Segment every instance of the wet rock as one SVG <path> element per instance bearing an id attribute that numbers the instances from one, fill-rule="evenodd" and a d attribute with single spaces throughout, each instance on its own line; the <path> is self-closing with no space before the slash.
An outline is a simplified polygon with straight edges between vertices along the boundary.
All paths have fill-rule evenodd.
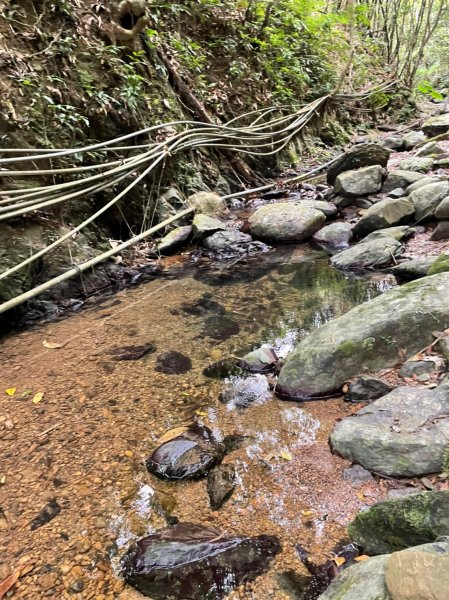
<path id="1" fill-rule="evenodd" d="M 343 471 L 343 479 L 356 483 L 371 481 L 374 479 L 371 473 L 367 470 L 361 466 L 356 464 L 348 468 Z"/>
<path id="2" fill-rule="evenodd" d="M 192 222 L 193 232 L 194 238 L 201 240 L 207 237 L 212 235 L 217 232 L 226 229 L 226 225 L 218 219 L 201 213 L 196 213 Z"/>
<path id="3" fill-rule="evenodd" d="M 225 597 L 231 590 L 247 581 L 252 581 L 258 576 L 267 571 L 273 558 L 281 551 L 278 539 L 272 536 L 244 537 L 227 537 L 219 531 L 190 523 L 180 523 L 171 528 L 167 528 L 141 539 L 131 547 L 121 563 L 125 580 L 143 594 L 156 600 L 219 600 Z"/>
<path id="4" fill-rule="evenodd" d="M 392 271 L 394 275 L 402 279 L 409 280 L 418 279 L 427 275 L 430 268 L 437 258 L 436 256 L 431 256 L 427 257 L 422 257 L 411 260 L 405 261 L 393 267 Z"/>
<path id="5" fill-rule="evenodd" d="M 237 334 L 240 332 L 240 325 L 228 317 L 220 315 L 216 316 L 212 316 L 205 319 L 203 329 L 203 334 L 217 341 L 224 341 Z"/>
<path id="6" fill-rule="evenodd" d="M 447 291 L 449 287 L 449 273 L 442 273 L 405 284 L 352 309 L 342 316 L 315 330 L 300 342 L 296 348 L 288 357 L 281 371 L 276 391 L 284 398 L 304 398 L 332 392 L 353 376 L 394 366 L 402 353 L 411 356 L 434 341 L 432 330 L 444 331 L 449 325 L 449 305 L 447 301 Z M 425 312 L 416 309 L 421 306 L 426 306 Z"/>
<path id="7" fill-rule="evenodd" d="M 388 228 L 396 225 L 411 217 L 414 213 L 415 209 L 413 205 L 408 199 L 403 198 L 395 199 L 387 198 L 376 203 L 367 210 L 353 228 L 354 235 L 360 236 L 364 236 L 373 231 L 384 228 Z"/>
<path id="8" fill-rule="evenodd" d="M 424 145 L 416 152 L 416 156 L 430 156 L 435 157 L 444 154 L 444 150 L 438 143 L 434 142 L 429 142 Z"/>
<path id="9" fill-rule="evenodd" d="M 327 183 L 334 184 L 338 175 L 344 172 L 374 165 L 379 165 L 386 168 L 390 154 L 389 150 L 378 144 L 366 143 L 352 147 L 349 151 L 345 152 L 335 164 L 330 167 L 327 173 Z"/>
<path id="10" fill-rule="evenodd" d="M 429 137 L 433 137 L 438 135 L 449 131 L 449 113 L 444 114 L 432 117 L 425 121 L 422 127 L 424 133 Z"/>
<path id="11" fill-rule="evenodd" d="M 33 531 L 41 527 L 56 517 L 61 511 L 61 507 L 55 499 L 52 499 L 43 507 L 37 516 L 31 522 L 31 530 Z"/>
<path id="12" fill-rule="evenodd" d="M 449 219 L 449 196 L 448 196 L 444 198 L 443 199 L 438 206 L 435 211 L 435 218 L 440 219 Z"/>
<path id="13" fill-rule="evenodd" d="M 218 361 L 212 364 L 207 366 L 203 371 L 203 375 L 207 377 L 214 378 L 224 378 L 228 377 L 232 375 L 238 375 L 242 374 L 242 370 L 237 363 L 237 359 L 231 358 L 227 358 Z"/>
<path id="14" fill-rule="evenodd" d="M 234 407 L 245 408 L 255 403 L 262 403 L 271 398 L 267 379 L 261 375 L 255 375 L 244 378 L 232 376 L 226 381 L 226 386 L 219 396 L 220 401 Z"/>
<path id="15" fill-rule="evenodd" d="M 406 361 L 400 368 L 399 375 L 404 378 L 412 378 L 415 376 L 417 377 L 424 374 L 430 374 L 436 371 L 441 371 L 444 366 L 438 358 L 438 356 L 434 359 L 413 361 L 413 360 Z"/>
<path id="16" fill-rule="evenodd" d="M 422 132 L 418 131 L 411 131 L 403 137 L 403 141 L 405 150 L 409 150 L 413 149 L 416 145 L 425 141 L 427 136 Z"/>
<path id="17" fill-rule="evenodd" d="M 234 251 L 240 248 L 240 249 L 244 251 L 252 241 L 252 237 L 248 234 L 242 233 L 238 231 L 220 231 L 206 238 L 203 243 L 205 247 L 212 251 L 217 253 Z"/>
<path id="18" fill-rule="evenodd" d="M 300 206 L 318 210 L 324 214 L 326 218 L 334 218 L 337 214 L 338 210 L 335 204 L 330 202 L 323 201 L 317 200 L 310 200 L 306 199 L 300 201 Z"/>
<path id="19" fill-rule="evenodd" d="M 210 470 L 222 460 L 224 453 L 224 448 L 215 439 L 210 429 L 198 424 L 193 424 L 179 435 L 162 443 L 151 455 L 146 462 L 146 466 L 149 472 L 162 479 L 174 480 L 195 479 L 205 477 Z"/>
<path id="20" fill-rule="evenodd" d="M 342 269 L 359 269 L 379 267 L 387 265 L 393 262 L 395 256 L 399 256 L 403 250 L 402 244 L 396 240 L 390 237 L 381 237 L 383 238 L 369 240 L 367 241 L 363 240 L 354 246 L 333 256 L 330 261 L 332 266 Z"/>
<path id="21" fill-rule="evenodd" d="M 222 305 L 217 302 L 208 294 L 205 294 L 199 298 L 199 299 L 189 303 L 185 302 L 180 305 L 180 310 L 185 313 L 190 315 L 197 316 L 203 316 L 211 313 L 219 315 L 223 315 L 226 313 L 226 309 Z"/>
<path id="22" fill-rule="evenodd" d="M 140 345 L 134 345 L 119 347 L 113 349 L 108 352 L 112 360 L 118 361 L 122 361 L 137 360 L 148 354 L 152 353 L 156 351 L 156 346 L 151 342 L 146 344 Z"/>
<path id="23" fill-rule="evenodd" d="M 189 206 L 195 208 L 195 212 L 210 216 L 215 216 L 223 214 L 228 211 L 226 201 L 221 198 L 217 193 L 209 192 L 200 192 L 192 195 L 187 198 L 187 202 Z"/>
<path id="24" fill-rule="evenodd" d="M 375 555 L 392 552 L 413 546 L 433 542 L 440 536 L 449 534 L 449 493 L 445 491 L 440 492 L 430 491 L 401 498 L 380 502 L 361 512 L 356 517 L 348 526 L 348 532 L 350 536 L 366 553 Z"/>
<path id="25" fill-rule="evenodd" d="M 388 593 L 385 580 L 385 571 L 389 556 L 387 555 L 372 558 L 351 566 L 340 573 L 333 581 L 329 587 L 323 594 L 319 596 L 319 600 L 392 600 Z"/>
<path id="26" fill-rule="evenodd" d="M 433 167 L 434 162 L 432 158 L 428 157 L 412 157 L 402 160 L 399 166 L 400 170 L 409 171 L 415 171 L 425 173 L 431 170 Z"/>
<path id="27" fill-rule="evenodd" d="M 193 229 L 191 225 L 187 225 L 185 226 L 177 227 L 164 236 L 157 245 L 155 249 L 156 252 L 162 254 L 169 254 L 183 247 L 192 234 Z"/>
<path id="28" fill-rule="evenodd" d="M 390 237 L 398 241 L 401 241 L 415 234 L 416 230 L 414 228 L 404 225 L 406 226 L 399 226 L 386 228 L 371 232 L 370 234 L 363 238 L 363 242 L 386 237 Z"/>
<path id="29" fill-rule="evenodd" d="M 235 469 L 233 465 L 219 465 L 209 472 L 207 480 L 207 492 L 209 496 L 210 504 L 212 510 L 218 510 L 232 495 L 237 483 Z"/>
<path id="30" fill-rule="evenodd" d="M 415 217 L 417 221 L 421 221 L 424 219 L 429 219 L 433 217 L 438 206 L 445 197 L 449 195 L 449 182 L 445 181 L 441 181 L 441 182 L 429 184 L 411 193 L 408 197 L 409 201 L 413 204 L 415 211 Z"/>
<path id="31" fill-rule="evenodd" d="M 437 241 L 442 240 L 449 239 L 449 221 L 445 220 L 443 220 L 439 222 L 437 226 L 432 233 L 431 237 L 430 238 L 431 241 Z"/>
<path id="32" fill-rule="evenodd" d="M 371 471 L 391 476 L 401 476 L 412 477 L 442 471 L 445 449 L 448 445 L 449 425 L 448 403 L 449 399 L 448 385 L 444 383 L 434 390 L 411 387 L 400 387 L 358 411 L 354 416 L 345 418 L 336 424 L 330 438 L 331 448 L 342 456 L 360 464 Z"/>
<path id="33" fill-rule="evenodd" d="M 238 361 L 238 365 L 245 370 L 255 373 L 265 373 L 274 370 L 279 359 L 273 349 L 268 347 L 261 347 L 247 354 L 241 359 Z"/>
<path id="34" fill-rule="evenodd" d="M 301 205 L 304 203 L 280 203 L 263 206 L 256 211 L 249 219 L 250 231 L 253 236 L 271 240 L 284 242 L 297 241 L 303 241 L 309 238 L 322 226 L 325 221 L 325 216 L 321 211 Z"/>
<path id="35" fill-rule="evenodd" d="M 385 169 L 378 165 L 373 165 L 361 169 L 343 172 L 336 177 L 334 189 L 335 193 L 350 197 L 357 197 L 376 193 L 380 191 L 386 175 Z"/>
<path id="36" fill-rule="evenodd" d="M 167 351 L 157 357 L 155 371 L 171 375 L 187 373 L 192 367 L 191 359 L 187 356 L 177 351 Z"/>
<path id="37" fill-rule="evenodd" d="M 396 188 L 402 188 L 406 189 L 410 185 L 416 182 L 426 176 L 424 174 L 412 171 L 394 170 L 389 173 L 385 182 L 382 187 L 382 192 L 388 193 Z"/>
<path id="38" fill-rule="evenodd" d="M 357 403 L 360 402 L 369 402 L 377 399 L 392 391 L 392 387 L 380 379 L 366 376 L 359 378 L 350 384 L 345 399 L 349 402 Z"/>
<path id="39" fill-rule="evenodd" d="M 352 229 L 351 224 L 339 222 L 337 223 L 332 223 L 324 227 L 314 234 L 312 240 L 316 243 L 334 249 L 343 249 L 349 247 L 349 243 L 352 237 Z"/>

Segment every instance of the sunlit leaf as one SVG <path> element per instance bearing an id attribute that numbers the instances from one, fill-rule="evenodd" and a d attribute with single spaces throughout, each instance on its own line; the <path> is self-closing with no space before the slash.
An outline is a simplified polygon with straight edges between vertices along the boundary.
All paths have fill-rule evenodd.
<path id="1" fill-rule="evenodd" d="M 333 558 L 334 563 L 338 566 L 342 566 L 346 561 L 347 560 L 343 557 L 340 557 L 336 556 L 338 557 Z"/>
<path id="2" fill-rule="evenodd" d="M 59 349 L 63 347 L 65 345 L 63 344 L 62 344 L 54 342 L 50 342 L 46 340 L 43 341 L 43 345 L 45 348 L 52 349 Z"/>
<path id="3" fill-rule="evenodd" d="M 199 416 L 206 417 L 208 416 L 208 413 L 205 412 L 200 410 L 196 410 L 195 413 L 195 414 Z"/>
<path id="4" fill-rule="evenodd" d="M 289 451 L 285 450 L 281 450 L 280 454 L 283 459 L 287 461 L 291 461 L 292 460 L 292 456 Z"/>
<path id="5" fill-rule="evenodd" d="M 366 555 L 361 555 L 359 556 L 354 558 L 354 561 L 357 562 L 361 562 L 369 559 L 370 557 Z"/>
<path id="6" fill-rule="evenodd" d="M 43 392 L 39 392 L 35 394 L 32 400 L 33 403 L 37 405 L 38 404 L 43 400 L 44 394 Z"/>
<path id="7" fill-rule="evenodd" d="M 13 387 L 5 389 L 5 393 L 9 396 L 14 396 L 14 395 L 16 392 L 17 388 L 16 387 Z"/>
<path id="8" fill-rule="evenodd" d="M 169 430 L 158 439 L 158 443 L 161 444 L 169 441 L 181 435 L 187 431 L 189 427 L 183 426 Z"/>

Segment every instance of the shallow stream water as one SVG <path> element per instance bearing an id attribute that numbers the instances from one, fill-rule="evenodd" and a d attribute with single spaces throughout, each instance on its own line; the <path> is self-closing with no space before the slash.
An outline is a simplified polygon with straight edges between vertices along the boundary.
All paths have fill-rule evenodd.
<path id="1" fill-rule="evenodd" d="M 374 481 L 356 485 L 342 478 L 348 462 L 331 454 L 327 441 L 334 422 L 352 410 L 341 398 L 303 403 L 279 401 L 272 392 L 245 409 L 218 400 L 234 381 L 206 378 L 202 369 L 223 357 L 240 356 L 263 343 L 274 348 L 284 358 L 298 340 L 317 327 L 391 287 L 380 274 L 365 278 L 345 276 L 330 267 L 326 255 L 301 245 L 284 247 L 234 263 L 214 263 L 205 259 L 167 269 L 164 276 L 138 288 L 124 291 L 92 308 L 63 320 L 7 337 L 0 346 L 1 370 L 1 475 L 5 477 L 0 503 L 4 516 L 0 530 L 2 545 L 10 565 L 27 558 L 34 568 L 20 580 L 14 598 L 140 598 L 136 592 L 124 588 L 116 573 L 118 558 L 131 540 L 165 526 L 172 518 L 212 526 L 231 534 L 277 534 L 283 549 L 267 575 L 229 594 L 229 598 L 270 599 L 301 598 L 297 576 L 306 573 L 296 554 L 296 543 L 306 548 L 315 562 L 324 562 L 345 536 L 345 526 L 357 511 L 385 496 L 385 488 Z M 166 431 L 195 422 L 207 424 L 218 439 L 230 434 L 247 436 L 244 444 L 223 459 L 237 468 L 238 485 L 231 499 L 217 512 L 210 509 L 204 480 L 189 482 L 162 482 L 146 472 L 144 462 Z M 155 370 L 158 355 L 175 350 L 191 358 L 192 368 L 183 374 L 165 374 Z M 114 348 L 154 343 L 156 351 L 136 360 L 114 361 Z M 51 498 L 60 504 L 61 512 L 45 526 L 30 532 L 29 523 Z M 38 392 L 44 393 L 41 401 L 33 402 Z M 73 596 L 73 585 L 82 588 Z M 16 387 L 12 396 L 3 392 Z"/>

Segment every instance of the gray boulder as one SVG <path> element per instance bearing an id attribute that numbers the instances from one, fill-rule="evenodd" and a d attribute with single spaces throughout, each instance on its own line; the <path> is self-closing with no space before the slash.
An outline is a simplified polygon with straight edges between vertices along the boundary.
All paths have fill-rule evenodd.
<path id="1" fill-rule="evenodd" d="M 376 193 L 380 191 L 383 182 L 386 176 L 386 170 L 382 167 L 378 165 L 373 165 L 356 170 L 346 171 L 337 176 L 334 187 L 335 193 L 350 197 L 357 197 Z"/>
<path id="2" fill-rule="evenodd" d="M 408 198 L 414 207 L 416 220 L 420 221 L 424 219 L 433 217 L 436 209 L 444 198 L 449 195 L 449 182 L 445 181 L 441 181 L 441 182 L 429 184 L 411 193 Z"/>
<path id="3" fill-rule="evenodd" d="M 314 234 L 312 238 L 315 243 L 335 249 L 341 249 L 349 247 L 349 243 L 352 237 L 352 227 L 349 223 L 337 222 L 336 223 L 332 223 L 324 227 Z"/>
<path id="4" fill-rule="evenodd" d="M 338 175 L 344 172 L 373 165 L 379 165 L 386 168 L 390 155 L 389 150 L 378 144 L 370 143 L 365 143 L 356 145 L 342 155 L 336 163 L 330 167 L 327 173 L 327 182 L 333 186 Z"/>
<path id="5" fill-rule="evenodd" d="M 435 157 L 444 154 L 444 150 L 438 143 L 434 142 L 429 142 L 424 145 L 416 152 L 416 156 L 430 156 Z"/>
<path id="6" fill-rule="evenodd" d="M 401 161 L 400 166 L 399 164 L 401 170 L 422 172 L 424 173 L 429 171 L 432 169 L 434 162 L 432 158 L 428 157 L 411 157 Z"/>
<path id="7" fill-rule="evenodd" d="M 404 147 L 404 142 L 403 137 L 402 137 L 398 135 L 392 135 L 385 138 L 381 141 L 381 145 L 385 148 L 392 150 L 402 150 Z"/>
<path id="8" fill-rule="evenodd" d="M 407 195 L 408 195 L 417 190 L 430 184 L 437 183 L 448 179 L 441 176 L 434 176 L 426 176 L 422 178 L 416 182 L 412 184 L 407 187 Z"/>
<path id="9" fill-rule="evenodd" d="M 194 237 L 201 240 L 207 237 L 212 235 L 218 231 L 225 230 L 227 226 L 222 221 L 213 217 L 200 213 L 195 215 L 192 222 L 193 232 Z"/>
<path id="10" fill-rule="evenodd" d="M 367 402 L 376 400 L 392 391 L 392 387 L 382 380 L 374 377 L 363 376 L 350 383 L 345 399 L 346 401 L 355 403 L 362 402 Z"/>
<path id="11" fill-rule="evenodd" d="M 310 200 L 304 199 L 306 200 L 299 200 L 301 206 L 318 210 L 322 212 L 328 218 L 333 218 L 337 215 L 338 209 L 336 205 L 330 202 L 323 201 L 317 200 Z"/>
<path id="12" fill-rule="evenodd" d="M 203 243 L 205 247 L 214 252 L 223 252 L 234 248 L 237 246 L 245 246 L 252 241 L 252 237 L 248 234 L 237 231 L 229 230 L 224 231 L 219 231 L 206 238 Z"/>
<path id="13" fill-rule="evenodd" d="M 163 237 L 158 244 L 155 249 L 156 252 L 162 254 L 168 254 L 177 250 L 182 247 L 192 234 L 193 228 L 189 225 L 175 228 Z"/>
<path id="14" fill-rule="evenodd" d="M 426 136 L 423 132 L 417 131 L 411 131 L 403 137 L 403 144 L 406 151 L 411 150 L 415 146 L 420 143 L 426 141 Z"/>
<path id="15" fill-rule="evenodd" d="M 382 192 L 388 193 L 397 188 L 406 188 L 410 185 L 416 182 L 426 176 L 424 174 L 412 171 L 394 170 L 389 173 L 385 182 L 382 187 Z"/>
<path id="16" fill-rule="evenodd" d="M 340 388 L 343 382 L 356 375 L 397 365 L 399 355 L 411 356 L 433 341 L 432 331 L 446 329 L 449 325 L 449 304 L 446 299 L 449 286 L 449 273 L 441 273 L 405 284 L 354 308 L 342 316 L 315 330 L 300 342 L 296 348 L 288 357 L 281 371 L 276 391 L 281 397 L 299 399 L 328 393 Z"/>
<path id="17" fill-rule="evenodd" d="M 298 242 L 308 239 L 322 226 L 325 221 L 326 217 L 321 211 L 303 206 L 302 203 L 281 203 L 263 206 L 256 211 L 249 219 L 250 230 L 253 236 L 276 241 L 287 242 L 294 241 Z"/>
<path id="18" fill-rule="evenodd" d="M 227 212 L 227 204 L 217 193 L 209 192 L 200 192 L 192 195 L 187 198 L 187 202 L 189 206 L 195 208 L 196 212 L 211 216 L 216 216 Z"/>
<path id="19" fill-rule="evenodd" d="M 373 231 L 378 229 L 387 228 L 398 224 L 414 214 L 414 206 L 408 199 L 404 198 L 395 199 L 387 198 L 372 205 L 363 215 L 354 227 L 354 235 L 360 236 L 364 236 Z"/>
<path id="20" fill-rule="evenodd" d="M 403 476 L 410 477 L 440 472 L 443 464 L 445 449 L 448 445 L 449 425 L 449 398 L 447 382 L 433 390 L 411 387 L 400 387 L 358 411 L 354 416 L 348 417 L 337 423 L 330 437 L 331 446 L 334 451 L 372 471 L 390 476 Z"/>
<path id="21" fill-rule="evenodd" d="M 358 269 L 380 267 L 387 265 L 394 261 L 394 257 L 399 256 L 403 249 L 403 245 L 392 237 L 383 237 L 366 241 L 363 240 L 354 246 L 333 256 L 330 261 L 332 266 L 341 269 Z"/>
<path id="22" fill-rule="evenodd" d="M 351 566 L 341 572 L 332 582 L 326 591 L 320 596 L 318 600 L 393 600 L 389 594 L 386 586 L 385 575 L 386 566 L 389 559 L 388 555 L 378 556 Z"/>
<path id="23" fill-rule="evenodd" d="M 406 280 L 412 280 L 424 277 L 428 274 L 429 269 L 436 260 L 438 256 L 430 256 L 426 257 L 421 257 L 411 260 L 405 261 L 393 267 L 392 271 L 394 275 Z"/>
<path id="24" fill-rule="evenodd" d="M 444 114 L 432 117 L 425 121 L 422 128 L 425 134 L 430 137 L 436 136 L 444 133 L 449 132 L 449 113 Z"/>
<path id="25" fill-rule="evenodd" d="M 429 377 L 421 379 L 421 376 L 428 376 L 436 371 L 441 372 L 444 367 L 444 361 L 438 357 L 428 357 L 428 360 L 407 360 L 401 367 L 398 374 L 403 378 L 412 378 L 415 376 L 420 380 L 426 381 Z"/>
<path id="26" fill-rule="evenodd" d="M 430 240 L 435 241 L 449 239 L 449 221 L 447 220 L 443 220 L 441 221 L 440 221 L 435 229 L 432 233 Z"/>
<path id="27" fill-rule="evenodd" d="M 444 198 L 443 199 L 437 207 L 435 211 L 435 218 L 440 219 L 449 219 L 449 196 L 448 196 Z"/>
<path id="28" fill-rule="evenodd" d="M 433 542 L 440 536 L 449 535 L 449 493 L 445 491 L 431 491 L 418 494 L 409 495 L 401 498 L 380 502 L 359 513 L 354 520 L 348 527 L 348 532 L 352 540 L 362 547 L 365 553 L 376 555 L 390 553 L 410 547 Z"/>
<path id="29" fill-rule="evenodd" d="M 398 241 L 408 238 L 415 234 L 415 229 L 411 227 L 405 225 L 401 226 L 389 227 L 384 229 L 380 229 L 372 232 L 365 237 L 364 237 L 362 241 L 365 242 L 370 240 L 382 238 L 386 237 L 390 237 Z"/>

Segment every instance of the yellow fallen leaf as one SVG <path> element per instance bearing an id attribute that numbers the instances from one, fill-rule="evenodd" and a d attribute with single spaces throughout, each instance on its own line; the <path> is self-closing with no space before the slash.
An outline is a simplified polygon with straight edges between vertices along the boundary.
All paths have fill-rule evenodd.
<path id="1" fill-rule="evenodd" d="M 6 481 L 6 475 L 2 475 L 1 477 L 0 475 L 0 485 L 4 485 Z"/>
<path id="2" fill-rule="evenodd" d="M 359 492 L 358 491 L 357 496 L 360 500 L 365 500 L 365 496 L 363 492 Z"/>
<path id="3" fill-rule="evenodd" d="M 309 510 L 303 510 L 302 512 L 301 510 L 301 515 L 307 517 L 311 516 L 313 515 L 313 511 Z"/>
<path id="4" fill-rule="evenodd" d="M 65 345 L 58 343 L 54 342 L 50 342 L 46 340 L 43 341 L 43 345 L 45 348 L 52 349 L 59 349 L 63 347 Z"/>
<path id="5" fill-rule="evenodd" d="M 158 444 L 161 444 L 169 441 L 181 435 L 187 431 L 189 427 L 183 426 L 169 430 L 158 439 Z"/>
<path id="6" fill-rule="evenodd" d="M 347 560 L 343 557 L 338 557 L 333 558 L 334 563 L 338 566 L 339 566 L 343 565 L 346 561 Z"/>
<path id="7" fill-rule="evenodd" d="M 129 450 L 125 450 L 127 451 L 124 451 L 124 455 L 127 457 L 132 458 L 134 457 L 134 452 Z"/>
<path id="8" fill-rule="evenodd" d="M 9 396 L 13 396 L 15 393 L 17 388 L 13 387 L 5 389 L 5 393 Z"/>
<path id="9" fill-rule="evenodd" d="M 281 450 L 280 454 L 283 459 L 287 461 L 291 461 L 292 459 L 292 455 L 286 450 Z"/>
<path id="10" fill-rule="evenodd" d="M 366 555 L 361 555 L 359 556 L 354 558 L 354 561 L 357 562 L 361 562 L 369 559 L 370 557 Z"/>
<path id="11" fill-rule="evenodd" d="M 32 400 L 32 401 L 34 404 L 38 404 L 43 400 L 44 394 L 43 392 L 39 392 L 35 394 Z"/>
<path id="12" fill-rule="evenodd" d="M 198 416 L 207 417 L 208 415 L 209 414 L 205 412 L 200 410 L 196 410 L 195 412 Z"/>

